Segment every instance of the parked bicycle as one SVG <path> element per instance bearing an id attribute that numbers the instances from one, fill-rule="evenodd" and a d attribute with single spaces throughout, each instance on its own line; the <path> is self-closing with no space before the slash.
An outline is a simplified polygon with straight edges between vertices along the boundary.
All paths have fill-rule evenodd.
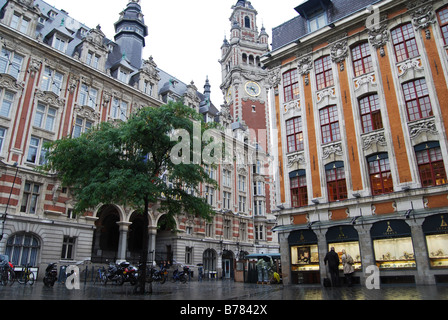
<path id="1" fill-rule="evenodd" d="M 10 287 L 14 282 L 15 280 L 15 276 L 14 267 L 10 261 L 9 262 L 9 257 L 6 255 L 0 255 L 0 283 L 4 286 L 8 285 L 9 283 Z"/>
<path id="2" fill-rule="evenodd" d="M 106 280 L 106 270 L 104 266 L 103 267 L 99 267 L 97 270 L 96 275 L 94 280 L 94 284 L 96 284 L 98 282 L 102 284 L 105 284 Z"/>
<path id="3" fill-rule="evenodd" d="M 21 274 L 17 280 L 20 284 L 26 284 L 33 285 L 35 281 L 35 276 L 33 272 L 31 270 L 32 264 L 26 264 L 23 268 L 23 270 Z"/>

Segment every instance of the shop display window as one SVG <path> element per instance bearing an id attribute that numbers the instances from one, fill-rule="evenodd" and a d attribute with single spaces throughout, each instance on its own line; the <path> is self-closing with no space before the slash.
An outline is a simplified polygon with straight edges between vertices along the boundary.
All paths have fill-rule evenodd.
<path id="1" fill-rule="evenodd" d="M 331 247 L 334 247 L 336 252 L 338 253 L 340 261 L 339 269 L 343 271 L 342 259 L 341 259 L 343 254 L 342 250 L 344 250 L 345 249 L 348 254 L 353 257 L 354 262 L 355 262 L 353 266 L 356 272 L 357 271 L 361 270 L 361 257 L 359 243 L 358 241 L 352 241 L 354 242 L 350 242 L 330 243 L 328 245 L 328 249 L 329 251 Z"/>
<path id="2" fill-rule="evenodd" d="M 414 255 L 414 251 L 411 237 L 404 237 L 402 238 L 396 238 L 378 239 L 373 241 L 376 262 L 377 266 L 381 269 L 401 269 L 416 268 L 416 264 Z"/>
<path id="3" fill-rule="evenodd" d="M 315 271 L 319 270 L 319 266 L 318 245 L 316 244 L 311 244 L 313 245 L 293 246 L 291 248 L 291 257 L 292 271 Z"/>
<path id="4" fill-rule="evenodd" d="M 448 268 L 448 234 L 438 234 L 434 235 L 426 235 L 427 248 L 429 256 L 430 265 L 434 268 Z"/>

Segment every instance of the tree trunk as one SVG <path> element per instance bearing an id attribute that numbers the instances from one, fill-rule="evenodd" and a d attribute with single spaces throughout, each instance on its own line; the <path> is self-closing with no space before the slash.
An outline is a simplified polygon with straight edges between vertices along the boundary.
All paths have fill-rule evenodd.
<path id="1" fill-rule="evenodd" d="M 138 282 L 134 290 L 136 294 L 140 294 L 142 295 L 146 293 L 152 293 L 152 281 L 150 284 L 148 292 L 146 290 L 147 263 L 148 251 L 149 250 L 148 245 L 149 235 L 148 231 L 149 225 L 149 221 L 148 217 L 149 213 L 149 201 L 147 196 L 145 199 L 143 218 L 144 227 L 143 236 L 143 240 L 142 238 L 143 244 L 139 264 L 139 271 L 138 269 L 139 275 Z"/>

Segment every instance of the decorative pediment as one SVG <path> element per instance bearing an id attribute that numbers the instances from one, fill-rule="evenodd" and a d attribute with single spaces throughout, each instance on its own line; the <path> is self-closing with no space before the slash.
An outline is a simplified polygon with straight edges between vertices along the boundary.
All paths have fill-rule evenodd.
<path id="1" fill-rule="evenodd" d="M 21 93 L 23 91 L 24 87 L 24 85 L 23 84 L 18 82 L 14 77 L 8 74 L 0 74 L 0 88 L 6 88 L 4 89 L 10 90 Z"/>
<path id="2" fill-rule="evenodd" d="M 40 101 L 44 103 L 52 106 L 63 107 L 65 104 L 65 99 L 62 99 L 52 91 L 41 91 L 40 89 L 36 89 L 35 97 Z"/>

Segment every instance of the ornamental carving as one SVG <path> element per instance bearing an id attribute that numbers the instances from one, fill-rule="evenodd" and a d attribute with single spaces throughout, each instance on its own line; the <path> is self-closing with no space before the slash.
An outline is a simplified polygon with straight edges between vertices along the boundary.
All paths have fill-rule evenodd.
<path id="1" fill-rule="evenodd" d="M 313 61 L 311 56 L 309 56 L 302 58 L 298 63 L 298 72 L 302 75 L 308 75 L 313 68 Z"/>
<path id="2" fill-rule="evenodd" d="M 400 77 L 404 76 L 410 69 L 419 70 L 424 70 L 422 62 L 420 58 L 415 58 L 413 59 L 407 60 L 397 65 L 399 78 Z"/>
<path id="3" fill-rule="evenodd" d="M 354 85 L 355 91 L 359 90 L 362 86 L 366 84 L 377 85 L 376 79 L 376 75 L 373 73 L 369 74 L 368 74 L 355 79 L 354 81 Z"/>
<path id="4" fill-rule="evenodd" d="M 375 27 L 371 29 L 369 29 L 369 41 L 373 47 L 377 49 L 381 49 L 381 55 L 385 57 L 384 47 L 389 40 L 389 33 L 386 22 L 384 23 L 379 25 L 379 27 Z"/>
<path id="5" fill-rule="evenodd" d="M 363 150 L 367 150 L 374 144 L 382 146 L 387 146 L 387 142 L 385 136 L 383 132 L 378 132 L 380 133 L 376 133 L 365 136 L 362 140 L 362 144 Z"/>
<path id="6" fill-rule="evenodd" d="M 293 167 L 295 163 L 300 164 L 304 164 L 306 163 L 304 154 L 303 153 L 299 153 L 297 154 L 293 154 L 295 155 L 288 156 L 288 167 Z"/>
<path id="7" fill-rule="evenodd" d="M 14 77 L 8 74 L 0 74 L 0 88 L 4 88 L 10 90 L 20 93 L 23 91 L 24 87 L 24 85 L 23 84 L 18 82 Z"/>
<path id="8" fill-rule="evenodd" d="M 348 56 L 348 49 L 347 42 L 348 41 L 344 40 L 337 43 L 332 47 L 331 52 L 331 58 L 333 62 L 337 63 L 344 62 L 345 60 Z"/>
<path id="9" fill-rule="evenodd" d="M 343 154 L 342 144 L 340 143 L 338 144 L 336 144 L 324 147 L 323 150 L 323 157 L 322 155 L 323 160 L 324 160 L 328 159 L 331 155 L 335 155 L 342 156 Z"/>
<path id="10" fill-rule="evenodd" d="M 38 100 L 44 103 L 52 106 L 63 107 L 65 104 L 65 99 L 62 99 L 53 92 L 51 91 L 41 91 L 40 89 L 36 89 L 36 91 L 35 95 Z"/>
<path id="11" fill-rule="evenodd" d="M 268 76 L 268 82 L 270 86 L 271 87 L 276 87 L 280 84 L 281 80 L 281 72 L 280 68 L 276 68 L 274 69 L 269 71 Z"/>
<path id="12" fill-rule="evenodd" d="M 416 139 L 420 134 L 425 133 L 429 133 L 433 135 L 438 135 L 438 131 L 436 127 L 435 121 L 434 119 L 430 119 L 425 121 L 409 125 L 410 138 L 412 139 Z"/>
<path id="13" fill-rule="evenodd" d="M 288 114 L 291 111 L 296 111 L 300 112 L 300 100 L 295 100 L 285 104 L 284 107 L 284 114 Z"/>
<path id="14" fill-rule="evenodd" d="M 324 98 L 328 97 L 332 99 L 335 99 L 336 97 L 336 91 L 334 87 L 333 87 L 326 89 L 322 90 L 317 93 L 317 102 L 320 103 Z"/>
<path id="15" fill-rule="evenodd" d="M 100 119 L 100 114 L 94 110 L 89 107 L 85 106 L 75 106 L 74 111 L 75 109 L 75 114 L 80 117 L 83 118 L 96 122 L 98 122 Z"/>

